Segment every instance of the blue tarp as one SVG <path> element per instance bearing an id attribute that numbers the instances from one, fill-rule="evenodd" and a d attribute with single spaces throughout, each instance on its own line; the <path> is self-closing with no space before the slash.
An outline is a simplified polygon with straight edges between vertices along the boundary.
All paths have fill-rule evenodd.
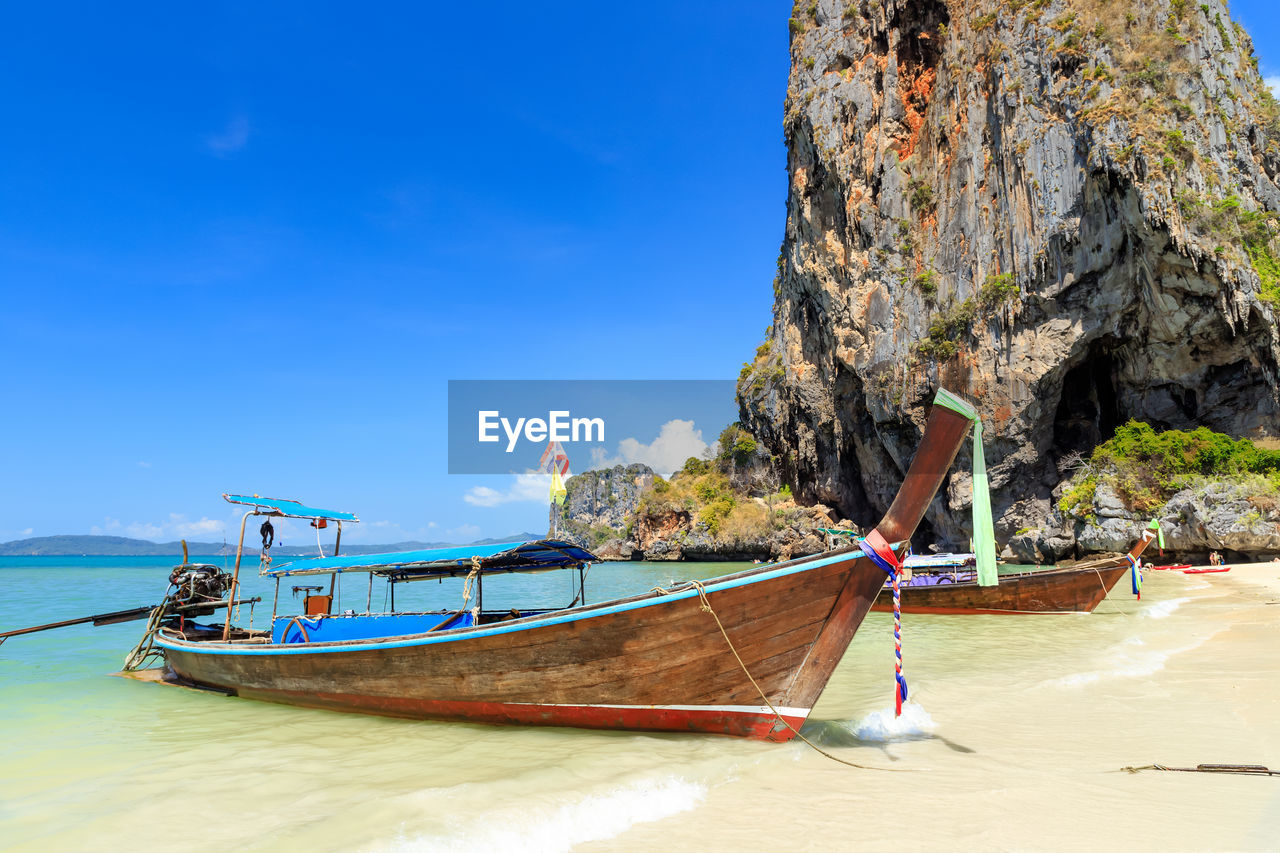
<path id="1" fill-rule="evenodd" d="M 558 568 L 597 561 L 597 556 L 571 543 L 558 540 L 536 540 L 534 541 L 462 546 L 389 553 L 316 558 L 295 561 L 268 570 L 262 574 L 275 577 L 297 575 L 354 572 L 373 572 L 402 579 L 464 574 L 472 568 L 472 558 L 479 558 L 482 571 L 526 571 Z"/>
<path id="2" fill-rule="evenodd" d="M 308 642 L 326 642 L 411 635 L 431 631 L 473 626 L 474 622 L 473 614 L 469 612 L 451 615 L 444 613 L 375 614 L 371 615 L 337 616 L 326 615 L 293 617 L 277 616 L 272 623 L 272 643 L 303 642 L 303 632 L 297 625 L 302 624 Z"/>
<path id="3" fill-rule="evenodd" d="M 314 508 L 303 505 L 297 501 L 249 496 L 224 494 L 223 497 L 229 502 L 277 512 L 283 516 L 316 519 L 324 519 L 359 522 L 355 514 Z"/>

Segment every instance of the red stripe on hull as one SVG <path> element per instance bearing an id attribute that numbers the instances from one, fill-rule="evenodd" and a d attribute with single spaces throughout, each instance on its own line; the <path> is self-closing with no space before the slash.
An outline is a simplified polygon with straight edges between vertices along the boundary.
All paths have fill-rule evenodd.
<path id="1" fill-rule="evenodd" d="M 784 742 L 794 738 L 794 732 L 769 713 L 736 712 L 720 709 L 701 710 L 665 708 L 514 704 L 495 702 L 446 701 L 274 690 L 240 689 L 237 694 L 245 698 L 305 707 L 408 718 L 493 724 L 510 724 L 649 731 L 700 732 Z M 806 718 L 784 715 L 783 719 L 794 729 L 799 729 Z"/>

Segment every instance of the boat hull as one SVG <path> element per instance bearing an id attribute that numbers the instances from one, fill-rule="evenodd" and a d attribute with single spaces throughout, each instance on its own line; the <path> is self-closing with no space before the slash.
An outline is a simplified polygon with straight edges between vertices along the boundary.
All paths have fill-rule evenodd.
<path id="1" fill-rule="evenodd" d="M 858 551 L 815 556 L 706 582 L 707 599 L 724 628 L 724 634 L 694 588 L 652 594 L 544 616 L 418 636 L 332 643 L 265 645 L 188 641 L 168 632 L 157 638 L 169 667 L 179 679 L 250 698 L 301 706 L 412 718 L 661 731 L 698 731 L 781 741 L 790 739 L 808 715 L 848 643 L 870 607 L 885 575 Z M 761 690 L 778 712 L 776 716 L 761 697 Z"/>
<path id="2" fill-rule="evenodd" d="M 901 610 L 905 613 L 955 615 L 981 613 L 997 614 L 1032 613 L 1092 612 L 1125 573 L 1129 570 L 1127 566 L 1100 568 L 1056 569 L 1001 576 L 998 586 L 981 587 L 974 580 L 923 586 L 902 586 L 901 591 Z M 873 606 L 873 610 L 881 612 L 892 611 L 892 590 L 884 587 Z"/>

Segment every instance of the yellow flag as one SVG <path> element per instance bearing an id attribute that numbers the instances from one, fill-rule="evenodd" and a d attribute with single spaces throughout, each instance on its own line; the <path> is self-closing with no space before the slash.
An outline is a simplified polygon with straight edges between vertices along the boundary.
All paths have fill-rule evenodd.
<path id="1" fill-rule="evenodd" d="M 557 466 L 557 468 L 553 469 L 551 486 L 550 491 L 550 497 L 551 501 L 558 505 L 563 505 L 566 499 L 567 492 Z"/>

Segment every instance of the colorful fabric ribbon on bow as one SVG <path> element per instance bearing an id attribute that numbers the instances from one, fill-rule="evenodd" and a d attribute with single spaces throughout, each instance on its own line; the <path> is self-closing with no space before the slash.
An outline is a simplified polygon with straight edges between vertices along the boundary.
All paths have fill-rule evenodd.
<path id="1" fill-rule="evenodd" d="M 908 694 L 907 683 L 903 674 L 901 637 L 900 578 L 901 563 L 893 549 L 878 530 L 873 529 L 861 543 L 863 553 L 878 567 L 891 577 L 893 600 L 895 659 L 895 716 L 900 716 Z"/>

